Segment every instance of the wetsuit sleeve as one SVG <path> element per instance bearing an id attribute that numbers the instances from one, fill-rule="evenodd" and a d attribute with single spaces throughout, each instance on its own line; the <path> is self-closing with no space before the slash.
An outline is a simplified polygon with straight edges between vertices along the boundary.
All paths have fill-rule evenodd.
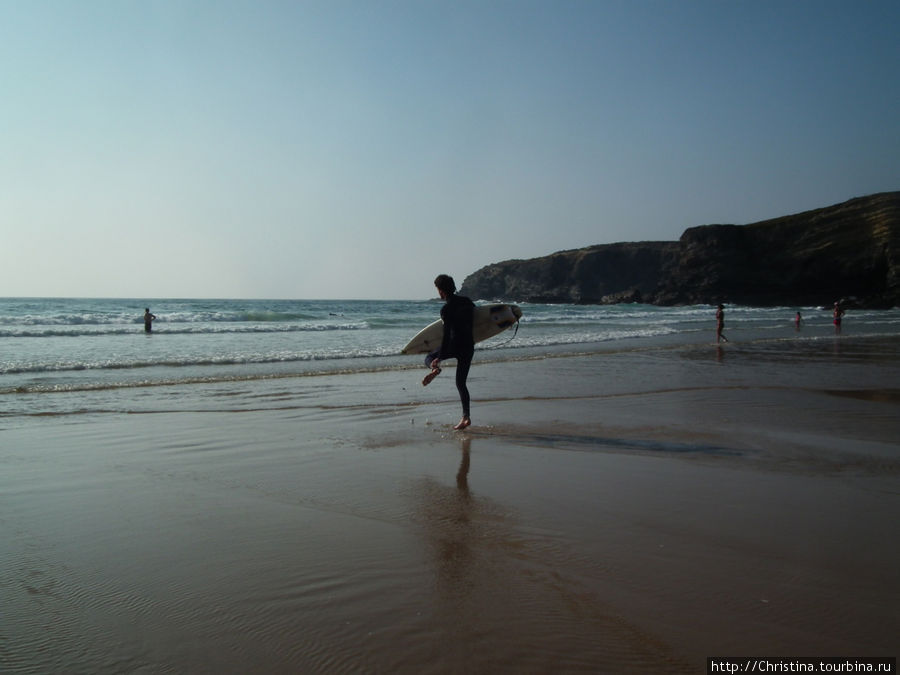
<path id="1" fill-rule="evenodd" d="M 452 333 L 452 312 L 449 311 L 449 303 L 442 307 L 440 314 L 443 321 L 443 335 L 440 350 L 438 354 L 438 358 L 441 359 L 445 358 L 445 355 L 450 353 L 450 345 Z"/>
<path id="2" fill-rule="evenodd" d="M 473 330 L 474 314 L 475 305 L 466 297 L 459 307 L 459 319 L 457 325 L 457 340 L 459 344 L 456 347 L 459 351 L 471 353 L 474 348 Z"/>

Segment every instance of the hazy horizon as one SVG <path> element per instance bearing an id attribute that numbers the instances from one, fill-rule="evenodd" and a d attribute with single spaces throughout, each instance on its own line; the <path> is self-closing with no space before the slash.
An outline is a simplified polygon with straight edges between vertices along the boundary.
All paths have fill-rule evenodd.
<path id="1" fill-rule="evenodd" d="M 383 298 L 345 297 L 324 298 L 314 297 L 272 297 L 250 296 L 221 297 L 217 296 L 183 296 L 139 297 L 111 295 L 107 296 L 59 295 L 50 296 L 27 295 L 25 296 L 0 296 L 5 298 L 50 300 L 55 299 L 75 300 L 79 299 L 92 300 L 114 300 L 133 301 L 137 303 L 142 303 L 146 301 L 153 301 L 157 302 L 171 300 L 179 301 L 198 300 L 210 301 L 223 300 L 256 301 L 307 301 L 340 302 L 380 301 L 384 302 L 401 301 L 442 302 L 438 296 L 418 297 L 387 297 Z M 465 278 L 455 278 L 457 285 L 461 287 Z M 861 195 L 850 199 L 862 198 L 873 195 Z M 561 251 L 552 251 L 543 255 L 550 255 Z M 640 242 L 609 242 L 613 243 L 642 243 Z M 505 261 L 498 260 L 486 265 Z M 472 270 L 466 277 L 473 273 L 478 270 Z M 787 217 L 796 214 L 782 214 Z M 746 223 L 751 226 L 756 223 Z M 542 254 L 535 257 L 543 257 Z M 584 247 L 593 246 L 589 244 Z"/>

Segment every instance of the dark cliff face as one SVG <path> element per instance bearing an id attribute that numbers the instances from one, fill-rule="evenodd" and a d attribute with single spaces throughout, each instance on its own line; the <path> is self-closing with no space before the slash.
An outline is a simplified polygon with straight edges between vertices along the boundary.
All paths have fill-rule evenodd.
<path id="1" fill-rule="evenodd" d="M 664 305 L 732 303 L 761 306 L 827 304 L 842 299 L 864 306 L 885 307 L 900 305 L 900 191 L 855 199 L 837 205 L 745 226 L 709 225 L 687 229 L 678 242 L 647 242 L 611 244 L 555 253 L 541 258 L 505 261 L 485 267 L 466 278 L 460 291 L 469 297 L 518 301 L 604 304 L 620 302 L 641 302 Z"/>
<path id="2" fill-rule="evenodd" d="M 461 292 L 477 298 L 514 298 L 530 302 L 598 304 L 625 301 L 641 301 L 642 294 L 655 292 L 661 281 L 661 273 L 667 262 L 670 266 L 678 246 L 677 242 L 649 242 L 645 243 L 601 245 L 578 250 L 559 252 L 546 257 L 527 260 L 512 260 L 488 266 L 465 279 Z"/>

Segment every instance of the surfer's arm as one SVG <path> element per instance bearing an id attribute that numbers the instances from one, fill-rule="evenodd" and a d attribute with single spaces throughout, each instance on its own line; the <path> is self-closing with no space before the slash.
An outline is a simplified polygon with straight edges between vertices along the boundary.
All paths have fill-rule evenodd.
<path id="1" fill-rule="evenodd" d="M 447 305 L 445 305 L 441 311 L 441 318 L 443 321 L 443 334 L 440 349 L 438 355 L 438 360 L 445 357 L 443 355 L 450 353 L 452 329 L 451 324 L 453 319 L 452 314 Z"/>

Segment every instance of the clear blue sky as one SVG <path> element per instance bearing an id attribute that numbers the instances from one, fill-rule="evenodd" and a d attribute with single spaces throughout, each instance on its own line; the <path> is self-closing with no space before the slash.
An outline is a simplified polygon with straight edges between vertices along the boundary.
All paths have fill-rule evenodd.
<path id="1" fill-rule="evenodd" d="M 0 0 L 0 296 L 363 298 L 433 298 L 432 278 L 441 271 L 461 279 L 486 264 L 601 243 L 677 239 L 686 227 L 711 223 L 749 223 L 900 187 L 900 1 L 806 0 L 480 0 L 291 0 Z"/>

